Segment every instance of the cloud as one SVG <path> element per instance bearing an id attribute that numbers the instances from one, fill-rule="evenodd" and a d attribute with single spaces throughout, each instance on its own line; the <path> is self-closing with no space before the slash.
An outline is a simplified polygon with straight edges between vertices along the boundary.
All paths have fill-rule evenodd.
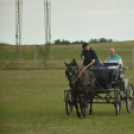
<path id="1" fill-rule="evenodd" d="M 15 1 L 13 0 L 0 0 L 0 3 L 7 3 L 11 2 L 15 3 Z"/>
<path id="2" fill-rule="evenodd" d="M 55 6 L 55 8 L 52 15 L 54 14 L 56 16 L 62 16 L 64 18 L 77 18 L 75 17 L 80 18 L 80 17 L 82 18 L 92 16 L 97 17 L 95 16 L 102 17 L 106 17 L 110 15 L 114 15 L 116 16 L 120 14 L 126 14 L 128 13 L 133 14 L 134 10 L 133 5 L 133 1 L 131 0 L 99 0 L 93 1 L 95 0 L 67 0 L 70 2 L 66 2 L 66 4 L 61 3 L 63 4 L 51 5 L 54 6 Z M 59 1 L 60 3 L 60 0 Z"/>
<path id="3" fill-rule="evenodd" d="M 122 30 L 127 31 L 126 29 L 124 30 L 125 26 L 128 30 L 134 31 L 133 26 L 134 20 L 132 16 L 134 16 L 134 10 L 133 6 L 134 4 L 134 0 L 51 0 L 52 6 L 52 41 L 53 39 L 62 38 L 66 38 L 74 40 L 79 38 L 82 39 L 88 39 L 91 37 L 95 37 L 95 38 L 106 35 L 112 33 L 112 29 L 113 30 L 113 34 L 109 35 L 111 39 L 115 37 L 114 32 L 115 34 L 115 29 L 117 34 Z M 36 42 L 44 42 L 44 4 L 43 0 L 23 0 L 23 42 L 35 43 Z M 4 35 L 2 31 L 3 30 L 4 32 L 7 25 L 11 27 L 11 31 L 13 32 L 15 28 L 14 29 L 15 23 L 15 0 L 0 0 L 0 23 L 1 21 L 0 28 L 0 34 L 4 36 L 1 36 L 6 39 L 7 38 L 11 38 L 11 36 L 7 37 L 8 36 L 7 31 Z M 42 39 L 37 39 L 39 32 L 43 35 Z M 124 32 L 126 34 L 126 38 L 132 35 L 128 34 L 128 35 Z M 122 34 L 121 33 L 119 38 L 121 38 Z M 15 39 L 13 37 L 11 40 Z"/>
<path id="4" fill-rule="evenodd" d="M 109 2 L 129 2 L 133 0 L 131 0 L 106 0 Z"/>
<path id="5" fill-rule="evenodd" d="M 112 3 L 116 1 L 112 0 L 108 0 L 108 2 L 111 2 Z"/>

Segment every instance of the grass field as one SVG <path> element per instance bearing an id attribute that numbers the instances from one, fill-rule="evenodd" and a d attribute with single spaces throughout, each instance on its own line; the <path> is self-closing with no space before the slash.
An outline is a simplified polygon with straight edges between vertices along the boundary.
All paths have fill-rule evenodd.
<path id="1" fill-rule="evenodd" d="M 125 103 L 122 103 L 122 111 L 120 116 L 116 116 L 114 106 L 110 104 L 93 104 L 93 112 L 94 116 L 87 116 L 86 120 L 78 119 L 74 108 L 72 116 L 67 116 L 65 110 L 65 105 L 63 101 L 64 97 L 64 90 L 69 88 L 67 79 L 65 77 L 64 71 L 65 67 L 63 62 L 65 61 L 70 62 L 74 57 L 81 66 L 82 62 L 80 57 L 81 49 L 82 51 L 81 45 L 63 45 L 65 46 L 53 45 L 51 47 L 50 55 L 48 58 L 47 62 L 44 67 L 44 60 L 43 56 L 37 48 L 37 46 L 21 46 L 21 59 L 15 59 L 15 46 L 11 45 L 6 46 L 0 46 L 0 111 L 0 134 L 83 134 L 81 133 L 88 134 L 134 134 L 134 113 L 130 114 L 127 113 Z M 131 68 L 125 73 L 129 77 L 133 77 L 134 73 L 134 70 L 131 70 L 132 66 L 132 50 L 134 47 L 134 41 L 127 42 L 108 43 L 100 44 L 91 44 L 91 47 L 95 50 L 102 61 L 104 61 L 109 54 L 107 50 L 111 47 L 115 47 L 116 52 L 122 57 L 124 64 Z M 37 50 L 37 70 L 31 70 L 35 68 L 34 67 L 34 50 Z M 134 80 L 131 79 L 130 82 L 134 85 Z M 44 46 L 40 46 L 43 51 Z M 50 69 L 48 70 L 42 70 L 44 69 Z"/>
<path id="2" fill-rule="evenodd" d="M 128 114 L 126 110 L 125 103 L 122 104 L 122 112 L 120 116 L 116 116 L 114 106 L 111 104 L 101 105 L 103 104 L 93 104 L 93 112 L 94 116 L 87 116 L 86 120 L 78 119 L 75 112 L 74 108 L 72 116 L 66 116 L 65 109 L 63 101 L 63 93 L 64 89 L 69 89 L 68 82 L 65 77 L 63 70 L 41 70 L 35 71 L 29 70 L 11 70 L 9 71 L 0 71 L 0 134 L 83 134 L 81 133 L 88 134 L 130 134 L 134 134 L 134 113 Z M 127 76 L 133 77 L 134 73 L 133 69 L 127 72 Z M 129 81 L 134 84 L 133 80 Z"/>
<path id="3" fill-rule="evenodd" d="M 81 64 L 82 66 L 82 61 L 80 57 L 80 56 L 82 49 L 81 45 L 51 45 L 50 51 L 50 55 L 47 59 L 45 66 L 44 63 L 44 59 L 43 55 L 40 50 L 44 51 L 44 46 L 30 45 L 24 45 L 20 46 L 21 53 L 21 57 L 18 61 L 18 59 L 15 59 L 15 48 L 17 48 L 13 45 L 9 45 L 5 46 L 0 46 L 0 69 L 23 69 L 30 70 L 34 69 L 34 51 L 37 50 L 37 60 L 36 67 L 38 70 L 47 69 L 51 69 L 55 70 L 56 69 L 60 70 L 65 69 L 64 62 L 65 61 L 69 62 L 74 58 L 76 59 L 80 66 Z M 129 42 L 124 42 L 106 43 L 90 44 L 90 45 L 96 52 L 99 58 L 104 62 L 109 55 L 109 49 L 110 47 L 114 47 L 117 53 L 122 57 L 124 64 L 128 66 L 130 68 L 132 68 L 132 50 L 134 47 L 134 41 L 127 41 Z"/>

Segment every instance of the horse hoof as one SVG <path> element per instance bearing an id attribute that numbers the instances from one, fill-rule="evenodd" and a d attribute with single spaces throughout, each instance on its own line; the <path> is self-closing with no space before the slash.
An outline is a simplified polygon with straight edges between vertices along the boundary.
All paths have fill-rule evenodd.
<path id="1" fill-rule="evenodd" d="M 78 115 L 77 113 L 77 117 L 81 118 L 82 116 L 83 115 L 79 113 Z"/>
<path id="2" fill-rule="evenodd" d="M 89 114 L 89 116 L 93 116 L 93 114 Z"/>
<path id="3" fill-rule="evenodd" d="M 86 117 L 82 117 L 83 120 L 86 120 Z"/>

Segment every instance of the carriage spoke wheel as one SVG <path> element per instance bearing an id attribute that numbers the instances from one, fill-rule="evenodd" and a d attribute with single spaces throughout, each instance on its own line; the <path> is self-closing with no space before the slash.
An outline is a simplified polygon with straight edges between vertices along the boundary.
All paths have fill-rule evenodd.
<path id="1" fill-rule="evenodd" d="M 68 115 L 72 115 L 73 105 L 73 101 L 72 96 L 69 90 L 68 93 L 66 95 L 66 99 L 65 104 L 66 114 Z"/>
<path id="2" fill-rule="evenodd" d="M 116 115 L 120 115 L 121 113 L 121 102 L 120 95 L 119 91 L 115 91 L 115 94 L 114 103 Z"/>
<path id="3" fill-rule="evenodd" d="M 128 113 L 132 113 L 133 112 L 134 102 L 133 89 L 132 83 L 131 85 L 129 82 L 128 87 L 126 93 L 126 105 L 127 111 Z"/>

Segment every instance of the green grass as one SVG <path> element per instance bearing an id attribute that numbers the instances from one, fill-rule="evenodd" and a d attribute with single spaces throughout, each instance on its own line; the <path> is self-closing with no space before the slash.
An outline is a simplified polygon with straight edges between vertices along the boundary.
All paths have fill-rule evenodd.
<path id="1" fill-rule="evenodd" d="M 63 93 L 64 89 L 69 89 L 68 82 L 64 75 L 64 70 L 49 70 L 31 71 L 33 70 L 19 71 L 13 70 L 11 71 L 0 71 L 0 134 L 82 134 L 80 133 L 91 134 L 133 134 L 134 130 L 134 113 L 128 114 L 126 110 L 125 103 L 122 104 L 122 113 L 120 116 L 116 116 L 114 106 L 110 104 L 93 104 L 93 112 L 94 116 L 90 117 L 88 115 L 86 120 L 84 120 L 77 118 L 74 108 L 72 116 L 67 116 L 65 112 L 65 107 L 63 101 L 64 97 Z M 134 73 L 133 69 L 127 72 L 127 76 L 133 77 Z M 133 80 L 129 81 L 134 84 Z"/>
<path id="2" fill-rule="evenodd" d="M 69 88 L 67 79 L 65 78 L 64 71 L 65 67 L 64 65 L 64 61 L 70 62 L 74 58 L 76 59 L 79 65 L 81 65 L 82 61 L 80 57 L 80 54 L 82 50 L 81 45 L 66 45 L 62 46 L 58 45 L 51 45 L 51 54 L 46 63 L 44 67 L 44 60 L 43 56 L 36 46 L 28 45 L 30 46 L 21 45 L 21 59 L 15 59 L 15 46 L 8 45 L 10 46 L 0 46 L 0 69 L 4 69 L 0 71 L 0 134 L 61 134 L 79 134 L 83 133 L 88 134 L 108 134 L 106 133 L 115 134 L 133 134 L 134 130 L 134 119 L 134 113 L 130 114 L 127 113 L 125 103 L 122 104 L 122 113 L 120 116 L 116 116 L 114 106 L 110 104 L 93 104 L 93 111 L 94 117 L 87 116 L 86 120 L 79 119 L 76 115 L 75 109 L 73 109 L 73 116 L 67 116 L 65 111 L 64 96 L 64 90 Z M 134 41 L 130 41 L 128 42 L 107 43 L 99 44 L 91 44 L 91 46 L 97 53 L 100 59 L 104 61 L 109 54 L 108 51 L 110 47 L 115 47 L 116 52 L 122 57 L 124 64 L 128 66 L 131 70 L 132 62 L 132 50 L 134 47 Z M 35 48 L 37 51 L 37 69 L 40 69 L 33 72 L 34 66 L 34 52 Z M 125 74 L 129 77 L 133 77 L 134 71 L 130 70 Z M 12 70 L 8 71 L 5 69 L 17 69 L 19 70 Z M 134 82 L 131 78 L 130 82 L 134 84 Z M 48 70 L 40 70 L 42 69 L 50 69 Z M 26 69 L 28 70 L 21 70 L 18 69 Z M 43 49 L 45 47 L 39 46 Z"/>
<path id="3" fill-rule="evenodd" d="M 47 59 L 45 66 L 44 65 L 44 58 L 42 54 L 36 45 L 24 45 L 20 46 L 21 53 L 21 57 L 18 61 L 18 59 L 15 59 L 15 49 L 16 47 L 12 45 L 7 45 L 9 46 L 0 46 L 0 69 L 25 69 L 30 70 L 34 69 L 34 51 L 37 50 L 37 69 L 41 69 L 39 70 L 46 69 L 56 69 L 61 70 L 65 68 L 64 63 L 64 61 L 70 62 L 74 57 L 80 65 L 82 65 L 82 61 L 80 57 L 80 56 L 82 49 L 81 45 L 52 45 L 50 51 L 50 55 Z M 96 52 L 100 59 L 101 59 L 103 63 L 109 55 L 109 49 L 110 47 L 114 47 L 117 53 L 122 57 L 124 64 L 128 66 L 130 68 L 132 68 L 132 50 L 134 47 L 134 41 L 129 41 L 127 42 L 122 42 L 110 43 L 106 43 L 90 44 L 90 45 Z M 40 46 L 41 49 L 44 50 L 44 46 Z"/>

